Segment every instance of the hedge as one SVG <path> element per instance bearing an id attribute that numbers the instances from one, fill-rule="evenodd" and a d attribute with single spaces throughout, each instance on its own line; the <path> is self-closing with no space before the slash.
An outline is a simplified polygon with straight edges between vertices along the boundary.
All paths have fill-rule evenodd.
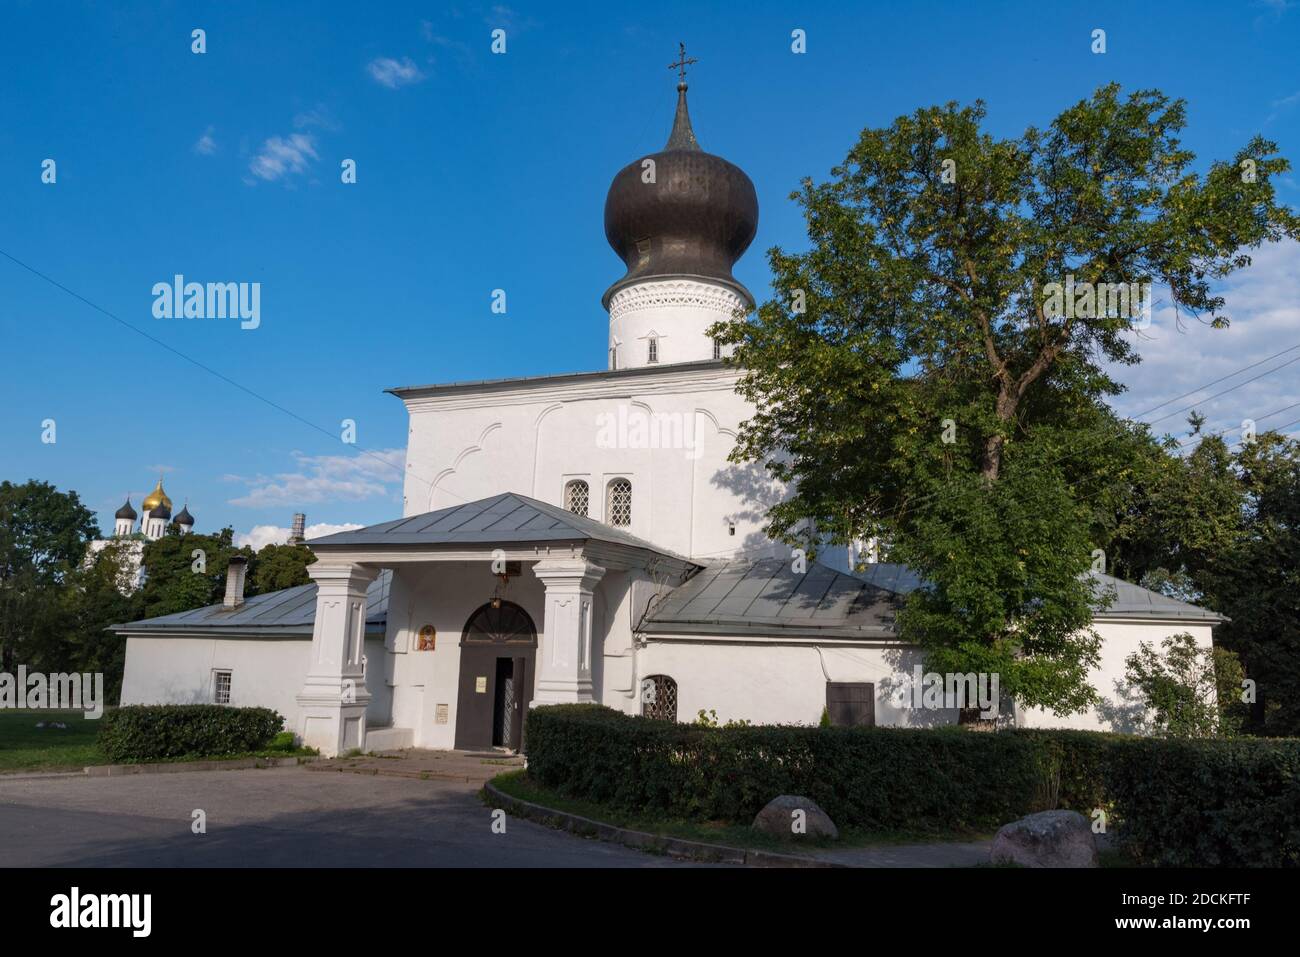
<path id="1" fill-rule="evenodd" d="M 117 762 L 136 762 L 157 761 L 185 757 L 207 757 L 240 754 L 264 749 L 284 725 L 283 717 L 269 708 L 244 708 L 205 704 L 201 705 L 131 705 L 109 710 L 101 717 L 97 743 L 104 755 Z"/>
<path id="2" fill-rule="evenodd" d="M 526 735 L 529 773 L 543 785 L 565 794 L 627 810 L 656 812 L 671 818 L 748 824 L 767 801 L 780 794 L 800 794 L 815 800 L 838 824 L 868 831 L 949 832 L 960 830 L 989 831 L 1034 811 L 1060 807 L 1078 810 L 1091 818 L 1100 807 L 1129 857 L 1143 864 L 1203 866 L 1293 866 L 1300 861 L 1300 741 L 1242 739 L 1179 741 L 1081 731 L 1014 730 L 981 733 L 955 727 L 928 729 L 777 726 L 710 728 L 631 717 L 598 705 L 560 705 L 530 710 Z"/>

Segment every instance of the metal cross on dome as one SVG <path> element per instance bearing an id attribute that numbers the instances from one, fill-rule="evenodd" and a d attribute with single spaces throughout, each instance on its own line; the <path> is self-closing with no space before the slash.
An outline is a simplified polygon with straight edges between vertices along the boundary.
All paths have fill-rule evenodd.
<path id="1" fill-rule="evenodd" d="M 679 61 L 668 65 L 669 69 L 677 69 L 679 73 L 679 81 L 685 83 L 686 66 L 699 62 L 696 58 L 686 58 L 684 42 L 679 42 Z"/>

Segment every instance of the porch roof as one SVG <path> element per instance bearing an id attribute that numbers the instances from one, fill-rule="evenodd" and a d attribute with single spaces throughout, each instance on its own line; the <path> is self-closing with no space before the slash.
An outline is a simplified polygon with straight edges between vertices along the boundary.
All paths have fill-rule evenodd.
<path id="1" fill-rule="evenodd" d="M 684 557 L 624 531 L 545 502 L 512 492 L 358 529 L 336 533 L 307 541 L 306 545 L 314 550 L 384 546 L 494 546 L 595 541 L 640 549 L 687 562 Z"/>

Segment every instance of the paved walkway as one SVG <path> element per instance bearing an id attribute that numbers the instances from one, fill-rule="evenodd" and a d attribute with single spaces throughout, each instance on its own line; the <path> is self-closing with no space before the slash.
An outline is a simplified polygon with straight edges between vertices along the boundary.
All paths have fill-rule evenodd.
<path id="1" fill-rule="evenodd" d="M 53 776 L 0 781 L 0 867 L 39 866 L 171 867 L 344 866 L 423 867 L 679 867 L 689 864 L 615 845 L 586 839 L 517 818 L 507 818 L 505 834 L 494 833 L 492 811 L 479 800 L 477 783 L 344 773 L 327 776 L 297 767 L 104 777 Z M 193 834 L 191 826 L 195 809 L 206 812 L 206 834 Z"/>

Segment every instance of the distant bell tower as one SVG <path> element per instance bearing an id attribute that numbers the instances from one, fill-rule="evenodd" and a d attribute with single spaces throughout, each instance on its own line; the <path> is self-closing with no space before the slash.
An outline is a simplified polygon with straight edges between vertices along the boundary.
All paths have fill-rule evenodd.
<path id="1" fill-rule="evenodd" d="M 699 148 L 687 109 L 685 67 L 692 63 L 681 44 L 679 61 L 669 65 L 679 73 L 677 108 L 671 133 L 664 150 L 636 159 L 616 175 L 607 194 L 604 217 L 607 240 L 628 268 L 624 276 L 607 289 L 601 301 L 609 313 L 608 367 L 627 368 L 715 359 L 724 353 L 705 332 L 712 324 L 754 307 L 754 297 L 732 276 L 732 268 L 754 239 L 758 222 L 758 204 L 753 183 L 740 168 Z"/>

